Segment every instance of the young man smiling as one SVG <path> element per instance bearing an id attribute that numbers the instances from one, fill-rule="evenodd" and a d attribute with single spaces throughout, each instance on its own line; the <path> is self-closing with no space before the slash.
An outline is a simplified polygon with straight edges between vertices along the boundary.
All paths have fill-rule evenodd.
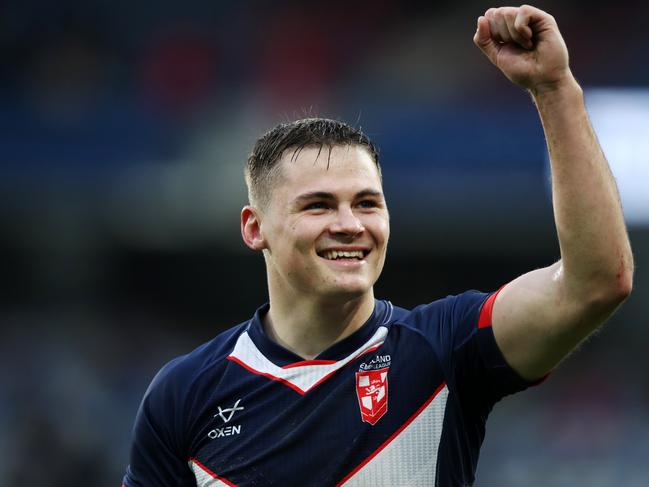
<path id="1" fill-rule="evenodd" d="M 552 16 L 532 7 L 489 9 L 478 21 L 474 42 L 509 79 L 530 92 L 538 109 L 547 139 L 553 174 L 553 204 L 562 260 L 545 268 L 526 273 L 490 295 L 471 291 L 407 310 L 374 298 L 373 286 L 382 271 L 389 234 L 389 216 L 382 192 L 377 150 L 365 135 L 343 123 L 316 118 L 278 126 L 258 140 L 245 170 L 251 203 L 241 213 L 241 231 L 246 245 L 265 254 L 270 302 L 258 309 L 254 317 L 164 367 L 149 387 L 136 418 L 131 463 L 123 482 L 127 486 L 151 485 L 444 486 L 472 485 L 488 412 L 501 397 L 524 389 L 550 372 L 578 343 L 608 317 L 631 291 L 633 262 L 615 184 L 590 125 L 580 89 L 570 72 L 566 47 Z"/>
<path id="2" fill-rule="evenodd" d="M 373 286 L 380 274 L 384 264 L 389 233 L 389 216 L 382 190 L 381 178 L 375 151 L 372 155 L 365 146 L 353 144 L 354 137 L 362 136 L 338 121 L 311 119 L 278 127 L 259 143 L 247 172 L 251 203 L 242 210 L 242 237 L 251 249 L 264 251 L 271 307 L 264 319 L 265 328 L 270 338 L 303 358 L 311 359 L 331 345 L 351 334 L 365 322 L 374 308 Z M 256 167 L 257 153 L 264 152 L 264 145 L 282 136 L 285 142 L 273 146 L 276 152 L 257 164 L 276 164 L 278 173 L 270 184 L 261 176 L 257 185 L 251 175 L 252 170 L 265 171 L 264 167 Z M 268 202 L 263 202 L 259 192 L 269 193 Z"/>

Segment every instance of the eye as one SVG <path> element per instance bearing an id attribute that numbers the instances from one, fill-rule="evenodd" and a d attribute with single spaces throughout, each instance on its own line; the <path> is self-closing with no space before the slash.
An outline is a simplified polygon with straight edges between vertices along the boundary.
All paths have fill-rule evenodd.
<path id="1" fill-rule="evenodd" d="M 374 208 L 378 206 L 377 202 L 375 200 L 367 199 L 368 200 L 363 200 L 358 203 L 358 206 L 362 208 Z"/>
<path id="2" fill-rule="evenodd" d="M 320 201 L 316 201 L 318 202 L 313 202 L 306 205 L 304 209 L 307 210 L 320 210 L 327 209 L 328 207 L 327 203 Z"/>

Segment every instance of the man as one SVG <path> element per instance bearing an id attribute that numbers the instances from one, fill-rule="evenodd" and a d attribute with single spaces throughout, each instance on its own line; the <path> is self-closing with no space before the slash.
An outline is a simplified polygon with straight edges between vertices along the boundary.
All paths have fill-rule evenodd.
<path id="1" fill-rule="evenodd" d="M 467 486 L 473 483 L 486 417 L 496 401 L 539 381 L 613 312 L 631 291 L 633 262 L 615 183 L 590 125 L 580 89 L 569 70 L 567 50 L 553 17 L 531 6 L 491 9 L 478 19 L 474 42 L 509 79 L 531 93 L 542 121 L 552 162 L 554 211 L 561 252 L 560 262 L 525 274 L 490 295 L 472 291 L 407 310 L 374 299 L 373 286 L 382 271 L 389 234 L 389 221 L 376 150 L 367 137 L 343 123 L 316 118 L 278 126 L 257 141 L 246 171 L 250 202 L 241 212 L 241 232 L 247 246 L 264 254 L 268 278 L 269 304 L 261 307 L 254 317 L 164 367 L 149 387 L 136 418 L 131 463 L 123 482 L 127 486 L 229 485 L 366 486 Z"/>

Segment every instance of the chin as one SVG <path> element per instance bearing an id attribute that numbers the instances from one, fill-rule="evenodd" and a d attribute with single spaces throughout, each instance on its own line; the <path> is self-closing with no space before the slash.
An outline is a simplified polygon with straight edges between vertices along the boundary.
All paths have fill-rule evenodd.
<path id="1" fill-rule="evenodd" d="M 325 289 L 323 289 L 323 294 L 332 297 L 351 299 L 362 297 L 372 290 L 372 286 L 367 285 L 367 283 L 359 283 L 355 284 L 350 284 L 334 286 L 329 286 Z"/>

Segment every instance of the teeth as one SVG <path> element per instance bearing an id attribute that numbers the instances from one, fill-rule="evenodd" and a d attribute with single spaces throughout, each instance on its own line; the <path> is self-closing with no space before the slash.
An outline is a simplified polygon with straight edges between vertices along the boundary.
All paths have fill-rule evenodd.
<path id="1" fill-rule="evenodd" d="M 334 260 L 340 258 L 352 258 L 363 259 L 363 251 L 358 250 L 352 251 L 341 251 L 331 250 L 323 253 L 324 258 L 330 260 Z"/>

